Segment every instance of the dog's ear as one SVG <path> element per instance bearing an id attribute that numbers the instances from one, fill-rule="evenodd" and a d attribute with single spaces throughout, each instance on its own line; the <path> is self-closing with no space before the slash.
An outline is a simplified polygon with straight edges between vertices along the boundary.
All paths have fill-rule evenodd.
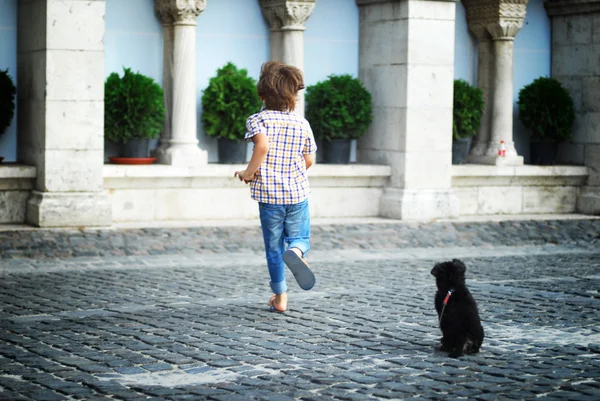
<path id="1" fill-rule="evenodd" d="M 466 265 L 461 260 L 457 259 L 453 259 L 452 262 L 456 269 L 456 271 L 462 274 L 464 274 L 466 271 Z"/>
<path id="2" fill-rule="evenodd" d="M 440 273 L 442 269 L 442 265 L 439 263 L 434 266 L 435 267 L 431 270 L 431 274 L 435 277 L 437 277 L 439 273 Z"/>

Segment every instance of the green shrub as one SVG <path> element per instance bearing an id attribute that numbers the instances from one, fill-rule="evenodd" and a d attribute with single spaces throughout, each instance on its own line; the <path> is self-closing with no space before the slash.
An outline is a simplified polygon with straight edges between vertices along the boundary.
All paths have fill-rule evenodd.
<path id="1" fill-rule="evenodd" d="M 16 88 L 11 77 L 8 73 L 8 69 L 4 71 L 0 71 L 0 135 L 4 133 L 10 125 L 14 116 Z"/>
<path id="2" fill-rule="evenodd" d="M 159 137 L 165 120 L 165 109 L 162 88 L 151 78 L 139 73 L 133 73 L 129 68 L 124 68 L 124 74 L 122 78 L 116 73 L 110 74 L 105 83 L 105 137 L 113 143 L 126 143 L 133 138 L 146 138 L 153 139 Z"/>
<path id="3" fill-rule="evenodd" d="M 246 131 L 245 124 L 249 116 L 260 111 L 262 102 L 257 93 L 256 81 L 248 75 L 247 70 L 238 68 L 230 62 L 216 71 L 217 75 L 211 78 L 207 87 L 203 92 L 202 101 L 202 114 L 201 119 L 205 133 L 209 136 L 225 138 L 235 141 L 243 141 Z"/>
<path id="4" fill-rule="evenodd" d="M 572 130 L 575 119 L 573 100 L 568 91 L 555 78 L 540 77 L 527 86 L 523 87 L 519 93 L 518 105 L 519 109 L 519 117 L 525 127 L 529 130 L 532 137 L 545 137 L 560 141 L 570 139 L 573 132 Z"/>
<path id="5" fill-rule="evenodd" d="M 330 75 L 327 79 L 307 88 L 305 99 L 306 105 L 306 117 L 309 122 L 316 137 L 329 141 L 336 139 L 359 139 L 368 128 L 372 120 L 372 99 L 371 95 L 358 79 L 348 75 Z"/>
<path id="6" fill-rule="evenodd" d="M 453 138 L 456 139 L 468 138 L 476 135 L 481 123 L 481 118 L 484 108 L 483 91 L 479 88 L 473 86 L 463 80 L 454 80 L 454 86 L 453 109 Z"/>

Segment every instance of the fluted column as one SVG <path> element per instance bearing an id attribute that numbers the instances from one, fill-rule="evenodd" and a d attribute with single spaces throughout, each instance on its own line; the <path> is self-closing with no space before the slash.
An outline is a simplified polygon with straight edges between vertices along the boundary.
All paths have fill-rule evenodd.
<path id="1" fill-rule="evenodd" d="M 292 65 L 304 71 L 304 37 L 305 23 L 312 14 L 316 4 L 316 0 L 259 0 L 265 17 L 270 24 L 271 32 L 271 59 L 281 61 L 287 64 Z M 298 98 L 295 112 L 304 116 L 304 91 L 298 92 Z"/>
<path id="2" fill-rule="evenodd" d="M 165 1 L 155 0 L 155 11 L 162 24 L 164 37 L 163 44 L 163 65 L 162 84 L 164 96 L 165 112 L 166 113 L 163 131 L 160 138 L 159 145 L 155 151 L 155 156 L 164 162 L 167 151 L 170 145 L 173 103 L 173 70 L 174 22 L 169 2 Z"/>
<path id="3" fill-rule="evenodd" d="M 189 167 L 208 162 L 207 152 L 198 147 L 197 130 L 196 60 L 196 19 L 205 8 L 207 0 L 155 0 L 156 10 L 162 10 L 171 16 L 173 29 L 172 78 L 172 94 L 171 129 L 167 149 L 159 154 L 161 158 L 160 162 L 176 166 Z M 167 52 L 166 60 L 171 56 Z M 168 34 L 164 34 L 166 39 Z"/>
<path id="4" fill-rule="evenodd" d="M 487 103 L 486 112 L 482 119 L 481 135 L 476 146 L 473 150 L 470 160 L 475 162 L 489 164 L 523 165 L 523 157 L 518 155 L 514 146 L 513 133 L 513 105 L 514 101 L 513 84 L 513 64 L 514 42 L 515 37 L 523 26 L 528 0 L 462 0 L 467 10 L 467 15 L 470 28 L 484 40 L 480 42 L 480 66 L 479 73 L 484 75 L 479 77 L 478 84 L 485 91 L 485 85 L 491 85 L 485 98 Z M 501 141 L 505 141 L 506 157 L 498 158 L 497 153 Z M 491 38 L 491 44 L 487 42 L 486 35 L 481 31 L 483 26 Z M 484 141 L 489 138 L 486 151 L 483 152 L 484 145 L 478 142 Z M 489 134 L 484 134 L 489 128 Z M 487 75 L 491 71 L 491 76 Z"/>

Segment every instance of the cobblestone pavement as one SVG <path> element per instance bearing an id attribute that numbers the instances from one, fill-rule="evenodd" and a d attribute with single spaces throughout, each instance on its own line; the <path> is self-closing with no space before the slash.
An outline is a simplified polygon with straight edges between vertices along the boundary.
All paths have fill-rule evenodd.
<path id="1" fill-rule="evenodd" d="M 121 400 L 408 400 L 412 399 L 541 400 L 600 400 L 600 220 L 572 220 L 539 222 L 334 225 L 315 226 L 310 260 L 319 281 L 312 291 L 304 292 L 290 281 L 290 310 L 284 314 L 269 313 L 266 303 L 270 294 L 258 227 L 174 229 L 0 232 L 0 400 L 116 399 Z M 433 306 L 434 280 L 429 273 L 434 263 L 456 257 L 467 262 L 467 282 L 479 305 L 486 335 L 481 353 L 454 360 L 433 349 L 440 335 Z"/>

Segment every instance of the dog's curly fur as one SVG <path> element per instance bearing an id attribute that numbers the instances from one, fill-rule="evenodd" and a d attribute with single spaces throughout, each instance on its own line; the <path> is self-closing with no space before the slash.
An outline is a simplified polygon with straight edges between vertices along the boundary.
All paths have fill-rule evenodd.
<path id="1" fill-rule="evenodd" d="M 436 264 L 431 271 L 436 280 L 437 290 L 435 297 L 435 304 L 442 334 L 440 349 L 449 352 L 449 357 L 458 357 L 464 354 L 478 353 L 484 338 L 484 331 L 480 319 L 476 302 L 465 284 L 465 277 L 466 265 L 460 260 L 454 259 L 450 261 Z M 453 291 L 445 308 L 443 304 L 449 290 Z"/>

